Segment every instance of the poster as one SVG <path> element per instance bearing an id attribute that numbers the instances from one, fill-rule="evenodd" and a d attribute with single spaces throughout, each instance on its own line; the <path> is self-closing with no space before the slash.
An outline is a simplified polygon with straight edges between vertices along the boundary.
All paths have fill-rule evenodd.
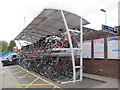
<path id="1" fill-rule="evenodd" d="M 93 41 L 94 45 L 94 58 L 104 58 L 104 39 L 97 39 Z"/>
<path id="2" fill-rule="evenodd" d="M 91 58 L 91 40 L 87 41 L 83 41 L 83 58 Z"/>
<path id="3" fill-rule="evenodd" d="M 108 59 L 120 59 L 120 36 L 116 37 L 113 37 L 107 38 L 107 49 L 108 57 L 107 55 Z"/>

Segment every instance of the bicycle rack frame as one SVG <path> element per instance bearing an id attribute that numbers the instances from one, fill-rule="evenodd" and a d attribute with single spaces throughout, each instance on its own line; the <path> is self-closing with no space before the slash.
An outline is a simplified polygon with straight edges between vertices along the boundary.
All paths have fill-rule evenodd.
<path id="1" fill-rule="evenodd" d="M 69 83 L 73 82 L 74 83 L 78 81 L 82 81 L 83 77 L 83 69 L 82 68 L 83 64 L 82 49 L 83 34 L 83 19 L 81 16 L 80 18 L 79 22 L 80 20 L 80 31 L 76 30 L 73 30 L 68 28 L 68 24 L 64 14 L 63 10 L 57 10 L 61 12 L 60 13 L 62 17 L 66 31 L 69 39 L 70 47 L 71 48 L 53 48 L 53 52 L 55 50 L 71 51 L 68 53 L 69 52 L 63 53 L 59 53 L 59 55 L 65 55 L 66 53 L 66 56 L 71 56 L 72 57 L 73 71 L 73 78 L 69 81 L 64 81 L 60 83 L 62 84 Z M 70 32 L 73 32 L 81 34 L 80 35 L 79 39 L 80 37 L 80 47 L 76 48 L 73 48 L 72 42 L 70 34 Z M 80 62 L 79 66 L 76 66 L 75 63 L 75 54 L 74 53 L 76 50 L 80 52 L 79 61 Z M 57 57 L 58 53 L 52 53 L 50 54 L 55 56 L 56 55 Z M 47 20 L 49 20 L 47 19 L 51 17 L 51 15 L 46 19 L 45 19 L 41 24 Z M 79 70 L 77 73 L 76 69 L 80 69 Z M 79 78 L 76 76 L 81 76 Z"/>
<path id="2" fill-rule="evenodd" d="M 82 30 L 83 32 L 82 27 L 82 18 L 80 18 L 80 31 L 70 30 L 68 27 L 67 22 L 65 18 L 64 14 L 62 10 L 60 10 L 62 15 L 62 16 L 65 26 L 68 36 L 70 45 L 71 54 L 72 58 L 73 70 L 73 81 L 70 81 L 62 82 L 62 84 L 67 83 L 73 82 L 76 83 L 74 82 L 78 81 L 82 81 L 83 75 L 83 70 L 81 66 L 83 65 L 82 51 L 82 45 L 83 37 L 82 34 L 83 34 Z M 70 32 L 69 31 L 80 33 L 80 48 L 74 48 L 73 47 L 70 35 Z M 75 61 L 74 50 L 78 50 L 79 49 L 80 53 L 80 66 L 76 66 L 75 63 Z M 76 70 L 78 67 L 80 70 L 80 78 L 77 80 L 76 74 L 77 73 Z"/>
<path id="3" fill-rule="evenodd" d="M 67 31 L 68 39 L 69 37 L 70 48 L 53 48 L 53 51 L 58 50 L 71 51 L 68 53 L 55 53 L 51 55 L 56 55 L 63 56 L 61 55 L 66 56 L 72 56 L 72 60 L 73 70 L 73 79 L 72 79 L 69 81 L 64 81 L 60 83 L 62 84 L 69 83 L 73 82 L 74 83 L 78 81 L 82 81 L 83 77 L 83 70 L 81 66 L 83 66 L 82 50 L 82 48 L 83 34 L 82 36 L 83 32 L 82 23 L 82 18 L 80 18 L 80 31 L 74 30 L 69 29 L 67 23 L 66 19 L 62 10 L 60 10 L 64 23 L 66 31 Z M 79 33 L 80 35 L 80 48 L 73 48 L 72 41 L 70 35 L 70 31 L 73 32 Z M 74 50 L 76 50 L 80 51 L 80 57 L 79 58 L 80 62 L 80 66 L 76 66 L 75 63 L 75 57 Z M 80 71 L 76 72 L 76 69 L 80 69 Z M 77 75 L 78 77 L 80 75 L 79 79 L 77 79 Z"/>

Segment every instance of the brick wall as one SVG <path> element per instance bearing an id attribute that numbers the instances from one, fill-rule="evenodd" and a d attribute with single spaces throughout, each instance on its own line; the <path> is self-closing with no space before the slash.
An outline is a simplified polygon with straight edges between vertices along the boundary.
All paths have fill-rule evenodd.
<path id="1" fill-rule="evenodd" d="M 93 46 L 93 40 L 92 43 L 92 48 L 91 46 L 92 50 L 92 58 L 90 59 L 85 59 L 84 57 L 83 61 L 84 67 L 84 72 L 89 73 L 95 74 L 98 75 L 106 76 L 116 78 L 120 78 L 120 60 L 111 60 L 113 59 L 108 60 L 107 57 L 107 37 L 113 37 L 118 36 L 107 32 L 100 31 L 96 31 L 94 32 L 90 32 L 83 35 L 83 39 L 84 41 L 88 40 L 92 40 L 97 39 L 104 38 L 105 41 L 104 44 L 105 49 L 104 50 L 105 54 L 104 52 L 105 56 L 104 54 L 105 58 L 103 59 L 94 59 Z"/>

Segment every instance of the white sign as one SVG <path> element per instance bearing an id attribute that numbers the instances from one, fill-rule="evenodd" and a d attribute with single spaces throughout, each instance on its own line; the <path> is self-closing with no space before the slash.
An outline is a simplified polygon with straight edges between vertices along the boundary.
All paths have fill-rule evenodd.
<path id="1" fill-rule="evenodd" d="M 120 36 L 116 37 L 113 37 L 107 38 L 107 47 L 108 59 L 120 59 Z"/>
<path id="2" fill-rule="evenodd" d="M 104 58 L 104 39 L 97 39 L 93 41 L 94 43 L 94 58 Z"/>
<path id="3" fill-rule="evenodd" d="M 83 41 L 83 58 L 91 58 L 91 40 L 87 41 Z"/>
<path id="4" fill-rule="evenodd" d="M 115 34 L 118 34 L 118 28 L 114 28 L 109 26 L 103 25 L 102 26 L 102 30 L 105 31 Z"/>

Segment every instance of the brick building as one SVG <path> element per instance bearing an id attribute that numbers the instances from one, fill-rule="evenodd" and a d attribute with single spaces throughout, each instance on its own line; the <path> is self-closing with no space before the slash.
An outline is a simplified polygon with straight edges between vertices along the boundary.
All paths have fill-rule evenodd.
<path id="1" fill-rule="evenodd" d="M 83 41 L 90 40 L 92 40 L 91 51 L 91 58 L 87 59 L 89 58 L 84 58 L 83 60 L 84 68 L 84 72 L 93 74 L 106 76 L 116 78 L 120 78 L 120 71 L 119 73 L 120 67 L 120 60 L 112 59 L 114 60 L 110 59 L 107 59 L 107 37 L 111 37 L 120 36 L 120 32 L 119 35 L 112 34 L 107 32 L 105 32 L 101 30 L 98 31 L 90 32 L 85 33 L 83 36 Z M 93 41 L 95 39 L 101 39 L 99 38 L 104 38 L 104 59 L 94 58 Z"/>

